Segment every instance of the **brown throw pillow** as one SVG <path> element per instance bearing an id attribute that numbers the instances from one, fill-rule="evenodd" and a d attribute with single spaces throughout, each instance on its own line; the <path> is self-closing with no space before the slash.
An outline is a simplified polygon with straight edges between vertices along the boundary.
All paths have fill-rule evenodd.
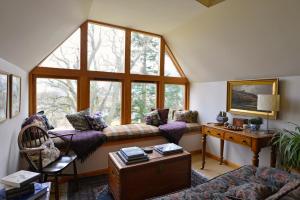
<path id="1" fill-rule="evenodd" d="M 83 131 L 91 129 L 85 116 L 88 115 L 90 115 L 89 109 L 87 109 L 73 114 L 69 114 L 65 116 L 73 127 L 74 129 Z"/>
<path id="2" fill-rule="evenodd" d="M 156 109 L 152 108 L 151 111 L 157 110 L 161 121 L 163 123 L 161 124 L 166 124 L 168 123 L 168 119 L 169 109 Z"/>

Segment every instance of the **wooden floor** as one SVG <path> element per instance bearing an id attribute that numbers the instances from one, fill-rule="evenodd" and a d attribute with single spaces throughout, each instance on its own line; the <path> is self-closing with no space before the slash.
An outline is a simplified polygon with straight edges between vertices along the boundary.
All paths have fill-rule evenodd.
<path id="1" fill-rule="evenodd" d="M 236 168 L 223 164 L 224 165 L 219 165 L 219 161 L 206 157 L 206 162 L 205 169 L 203 170 L 201 170 L 201 166 L 202 160 L 201 153 L 197 153 L 192 155 L 192 168 L 197 170 L 198 171 L 199 171 L 205 176 L 210 179 L 225 173 L 229 171 L 233 170 Z M 61 200 L 67 200 L 67 183 L 60 185 L 60 194 Z M 52 192 L 51 196 L 51 200 L 54 200 L 54 195 Z"/>

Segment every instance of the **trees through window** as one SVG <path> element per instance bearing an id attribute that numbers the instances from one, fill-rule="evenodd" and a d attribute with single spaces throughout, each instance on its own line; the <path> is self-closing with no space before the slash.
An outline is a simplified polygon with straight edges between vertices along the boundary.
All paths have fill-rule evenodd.
<path id="1" fill-rule="evenodd" d="M 56 49 L 37 67 L 30 72 L 30 93 L 30 97 L 37 97 L 30 100 L 30 115 L 43 109 L 55 127 L 71 127 L 64 115 L 88 108 L 93 112 L 102 111 L 107 124 L 114 125 L 125 123 L 144 123 L 144 116 L 153 108 L 187 109 L 185 92 L 188 88 L 188 82 L 162 36 L 119 26 L 110 25 L 88 20 Z M 160 69 L 164 66 L 164 70 Z"/>
<path id="2" fill-rule="evenodd" d="M 36 98 L 37 112 L 44 110 L 50 121 L 54 127 L 65 128 L 70 128 L 72 127 L 64 115 L 68 114 L 73 113 L 77 111 L 77 80 L 65 79 L 42 78 L 38 78 L 36 82 Z"/>

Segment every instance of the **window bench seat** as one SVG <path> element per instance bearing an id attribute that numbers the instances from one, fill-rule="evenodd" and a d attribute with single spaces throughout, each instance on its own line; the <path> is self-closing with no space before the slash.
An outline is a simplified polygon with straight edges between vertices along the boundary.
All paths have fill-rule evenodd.
<path id="1" fill-rule="evenodd" d="M 105 128 L 102 133 L 107 136 L 107 141 L 102 145 L 83 162 L 84 163 L 79 162 L 78 167 L 79 173 L 84 174 L 101 170 L 108 168 L 107 167 L 108 152 L 116 151 L 123 147 L 138 146 L 149 146 L 161 144 L 168 142 L 166 138 L 159 133 L 158 127 L 142 124 L 130 124 L 124 125 L 112 126 Z M 187 128 L 180 141 L 178 144 L 188 151 L 196 151 L 201 149 L 201 124 L 195 123 L 186 123 Z M 62 148 L 64 143 L 62 139 L 58 138 L 53 138 L 55 144 L 58 148 Z M 77 132 L 77 134 L 82 134 L 82 131 L 70 130 L 72 132 Z M 100 130 L 98 134 L 101 134 Z"/>

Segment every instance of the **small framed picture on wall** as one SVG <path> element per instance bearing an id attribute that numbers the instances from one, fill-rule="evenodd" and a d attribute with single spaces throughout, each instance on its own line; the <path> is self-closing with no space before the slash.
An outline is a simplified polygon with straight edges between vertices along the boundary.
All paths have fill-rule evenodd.
<path id="1" fill-rule="evenodd" d="M 6 120 L 7 119 L 8 109 L 8 84 L 9 82 L 8 78 L 8 74 L 4 73 L 5 72 L 0 72 L 0 123 Z"/>
<path id="2" fill-rule="evenodd" d="M 10 111 L 10 116 L 11 118 L 16 116 L 20 113 L 21 103 L 21 77 L 14 75 L 10 75 Z"/>

